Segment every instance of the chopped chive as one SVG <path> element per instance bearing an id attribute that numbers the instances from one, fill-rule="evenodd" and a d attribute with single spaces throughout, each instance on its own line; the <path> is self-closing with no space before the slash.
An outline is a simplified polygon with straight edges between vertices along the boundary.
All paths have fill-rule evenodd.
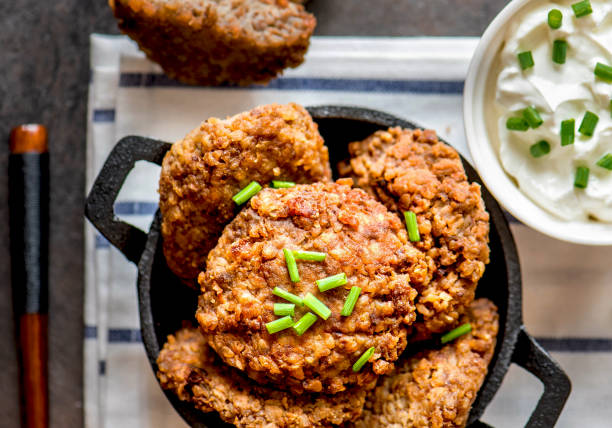
<path id="1" fill-rule="evenodd" d="M 321 279 L 315 281 L 320 291 L 323 292 L 336 288 L 343 285 L 347 283 L 347 278 L 345 273 L 338 274 Z"/>
<path id="2" fill-rule="evenodd" d="M 587 187 L 589 176 L 589 169 L 590 168 L 581 166 L 576 169 L 574 185 L 577 188 L 583 189 Z"/>
<path id="3" fill-rule="evenodd" d="M 535 158 L 538 158 L 547 154 L 550 152 L 550 145 L 547 141 L 543 140 L 540 141 L 530 146 L 530 151 L 531 155 Z"/>
<path id="4" fill-rule="evenodd" d="M 367 349 L 354 364 L 352 368 L 353 372 L 357 372 L 361 370 L 361 369 L 368 361 L 374 353 L 375 349 L 376 348 L 372 347 L 368 349 Z"/>
<path id="5" fill-rule="evenodd" d="M 561 132 L 560 130 L 561 138 L 561 146 L 569 145 L 574 143 L 575 137 L 575 119 L 569 119 L 561 122 Z"/>
<path id="6" fill-rule="evenodd" d="M 289 303 L 275 303 L 274 306 L 274 314 L 278 316 L 293 316 L 294 314 L 295 304 Z"/>
<path id="7" fill-rule="evenodd" d="M 598 62 L 594 70 L 594 74 L 598 77 L 608 82 L 612 82 L 612 67 L 608 65 L 601 63 Z"/>
<path id="8" fill-rule="evenodd" d="M 531 128 L 535 129 L 539 127 L 543 122 L 543 120 L 538 112 L 535 107 L 530 106 L 523 110 L 523 117 L 528 123 Z"/>
<path id="9" fill-rule="evenodd" d="M 563 64 L 566 62 L 566 58 L 568 43 L 564 40 L 555 40 L 553 43 L 553 48 L 552 59 L 555 63 L 559 64 Z"/>
<path id="10" fill-rule="evenodd" d="M 410 241 L 413 242 L 420 242 L 420 237 L 416 215 L 413 211 L 405 211 L 404 213 L 405 221 Z"/>
<path id="11" fill-rule="evenodd" d="M 311 293 L 307 293 L 303 300 L 305 305 L 321 318 L 327 320 L 331 314 L 331 310 L 324 304 L 313 295 Z"/>
<path id="12" fill-rule="evenodd" d="M 353 286 L 350 291 L 344 304 L 341 314 L 343 316 L 349 316 L 351 315 L 355 305 L 361 292 L 361 287 Z"/>
<path id="13" fill-rule="evenodd" d="M 572 8 L 577 19 L 588 15 L 592 13 L 592 8 L 589 0 L 584 0 L 577 3 L 571 5 Z"/>
<path id="14" fill-rule="evenodd" d="M 534 66 L 534 62 L 531 51 L 526 51 L 518 54 L 518 59 L 522 70 L 525 70 Z"/>
<path id="15" fill-rule="evenodd" d="M 598 122 L 599 118 L 596 114 L 588 110 L 585 114 L 583 119 L 579 128 L 579 132 L 583 135 L 588 136 L 592 136 Z"/>
<path id="16" fill-rule="evenodd" d="M 552 29 L 556 29 L 560 28 L 562 24 L 562 20 L 563 16 L 561 11 L 557 9 L 553 9 L 549 11 L 548 16 L 548 24 Z"/>
<path id="17" fill-rule="evenodd" d="M 286 300 L 294 304 L 299 306 L 303 306 L 303 299 L 279 287 L 275 287 L 273 290 L 273 294 Z"/>
<path id="18" fill-rule="evenodd" d="M 297 251 L 293 251 L 294 258 L 297 260 L 314 261 L 324 261 L 326 258 L 326 253 L 321 252 L 307 251 L 303 251 L 299 250 Z"/>
<path id="19" fill-rule="evenodd" d="M 315 315 L 310 312 L 308 312 L 297 321 L 293 326 L 294 331 L 300 336 L 309 328 L 315 323 L 317 319 L 316 315 Z"/>
<path id="20" fill-rule="evenodd" d="M 262 188 L 260 184 L 253 180 L 252 182 L 232 197 L 232 199 L 237 205 L 241 205 L 248 201 L 252 197 L 259 192 Z"/>
<path id="21" fill-rule="evenodd" d="M 292 251 L 287 249 L 283 249 L 284 254 L 286 263 L 290 278 L 292 282 L 299 282 L 300 280 L 299 274 L 295 258 Z"/>
<path id="22" fill-rule="evenodd" d="M 470 323 L 466 323 L 442 335 L 440 340 L 441 344 L 445 344 L 457 338 L 470 332 L 472 328 Z"/>
<path id="23" fill-rule="evenodd" d="M 597 161 L 596 165 L 597 165 L 606 169 L 611 170 L 612 170 L 612 154 L 608 153 L 601 158 Z"/>
<path id="24" fill-rule="evenodd" d="M 275 189 L 284 188 L 290 188 L 295 186 L 295 184 L 294 182 L 282 181 L 277 181 L 273 180 L 272 183 L 272 188 L 277 188 Z"/>
<path id="25" fill-rule="evenodd" d="M 287 316 L 273 321 L 266 324 L 266 328 L 270 334 L 273 334 L 291 327 L 294 325 L 293 320 L 291 316 Z"/>
<path id="26" fill-rule="evenodd" d="M 506 127 L 508 130 L 519 131 L 525 131 L 529 128 L 529 124 L 524 118 L 520 117 L 509 117 L 506 123 Z"/>

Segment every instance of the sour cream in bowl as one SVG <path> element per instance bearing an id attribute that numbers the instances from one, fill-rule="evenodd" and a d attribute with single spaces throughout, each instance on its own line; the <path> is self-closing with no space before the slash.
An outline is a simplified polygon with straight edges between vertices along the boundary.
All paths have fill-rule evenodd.
<path id="1" fill-rule="evenodd" d="M 612 245 L 612 74 L 612 22 L 612 2 L 608 0 L 572 1 L 514 0 L 497 17 L 485 32 L 476 50 L 467 76 L 464 94 L 464 118 L 467 140 L 475 165 L 488 188 L 503 206 L 522 222 L 550 236 L 577 243 L 600 245 Z"/>

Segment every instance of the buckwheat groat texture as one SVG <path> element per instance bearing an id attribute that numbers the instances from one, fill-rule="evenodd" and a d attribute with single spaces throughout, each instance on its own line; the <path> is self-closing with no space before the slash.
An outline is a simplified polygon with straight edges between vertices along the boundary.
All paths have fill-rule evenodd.
<path id="1" fill-rule="evenodd" d="M 313 392 L 338 393 L 351 386 L 363 387 L 373 386 L 377 376 L 389 372 L 406 345 L 406 329 L 415 319 L 413 300 L 416 295 L 415 287 L 426 282 L 430 277 L 424 254 L 408 242 L 406 230 L 398 217 L 360 189 L 352 189 L 345 180 L 337 183 L 317 183 L 285 189 L 264 189 L 251 199 L 249 208 L 243 210 L 225 229 L 216 246 L 209 254 L 206 271 L 198 276 L 202 291 L 196 317 L 209 344 L 227 364 L 244 371 L 260 383 L 274 383 L 276 388 L 290 389 L 296 393 Z M 273 314 L 273 303 L 285 302 L 271 292 L 277 286 L 303 298 L 309 291 L 332 311 L 328 320 L 319 319 L 300 337 L 290 328 L 272 335 L 267 332 L 265 324 L 278 318 Z M 283 249 L 325 252 L 327 256 L 324 262 L 297 261 L 301 281 L 291 283 L 283 253 Z M 314 281 L 343 272 L 348 279 L 348 284 L 322 293 L 318 289 Z M 346 317 L 340 314 L 351 286 L 360 286 L 362 292 L 352 314 Z M 372 357 L 359 373 L 352 372 L 352 364 L 370 347 L 376 348 Z M 310 310 L 305 307 L 296 307 L 295 321 Z"/>
<path id="2" fill-rule="evenodd" d="M 288 392 L 260 386 L 239 371 L 224 364 L 207 344 L 198 328 L 184 328 L 168 338 L 157 360 L 158 368 L 157 375 L 163 388 L 171 390 L 182 400 L 192 403 L 195 407 L 205 412 L 217 411 L 222 419 L 239 427 L 327 427 L 356 419 L 362 411 L 366 390 L 358 388 L 334 395 L 316 394 L 308 394 L 296 395 Z"/>
<path id="3" fill-rule="evenodd" d="M 403 218 L 403 211 L 412 211 L 416 214 L 421 240 L 414 245 L 426 253 L 435 272 L 432 281 L 420 288 L 416 303 L 418 317 L 414 327 L 414 339 L 418 340 L 447 330 L 456 325 L 461 314 L 473 299 L 477 283 L 482 276 L 489 259 L 488 237 L 489 231 L 489 216 L 485 209 L 478 184 L 468 182 L 459 156 L 454 149 L 438 140 L 434 131 L 392 128 L 385 131 L 379 131 L 361 142 L 350 143 L 349 150 L 351 157 L 350 162 L 339 165 L 341 176 L 351 176 L 357 185 L 373 195 L 389 209 Z"/>
<path id="4" fill-rule="evenodd" d="M 187 83 L 204 85 L 265 83 L 279 74 L 284 68 L 299 66 L 309 45 L 309 39 L 316 25 L 316 19 L 300 4 L 286 0 L 109 0 L 121 30 L 136 41 L 150 59 L 160 64 L 168 76 Z"/>
<path id="5" fill-rule="evenodd" d="M 164 158 L 159 186 L 164 254 L 169 266 L 176 275 L 195 284 L 195 278 L 205 267 L 207 254 L 215 245 L 223 229 L 240 209 L 230 198 L 255 179 L 264 187 L 272 180 L 287 180 L 302 183 L 330 180 L 331 176 L 327 148 L 323 143 L 316 124 L 305 109 L 295 104 L 281 105 L 272 104 L 259 107 L 224 120 L 210 118 L 180 141 L 174 144 Z"/>
<path id="6" fill-rule="evenodd" d="M 355 428 L 369 428 L 388 427 L 392 428 L 409 427 L 415 428 L 426 427 L 436 428 L 449 427 L 462 427 L 466 425 L 471 407 L 487 373 L 488 366 L 494 352 L 498 330 L 498 318 L 497 309 L 493 303 L 486 299 L 477 299 L 470 305 L 466 314 L 461 318 L 461 322 L 471 322 L 472 332 L 459 338 L 437 350 L 427 350 L 407 359 L 400 360 L 395 371 L 389 375 L 380 378 L 377 387 L 368 394 L 362 416 L 355 424 Z"/>

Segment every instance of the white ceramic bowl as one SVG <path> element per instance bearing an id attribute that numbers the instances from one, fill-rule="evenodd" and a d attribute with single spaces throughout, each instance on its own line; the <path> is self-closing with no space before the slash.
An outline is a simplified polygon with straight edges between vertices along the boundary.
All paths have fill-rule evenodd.
<path id="1" fill-rule="evenodd" d="M 507 24 L 528 4 L 533 4 L 532 0 L 512 0 L 495 18 L 485 31 L 476 49 L 470 64 L 465 84 L 463 106 L 465 132 L 468 145 L 475 166 L 485 185 L 501 205 L 520 221 L 534 229 L 552 237 L 570 242 L 589 245 L 612 245 L 612 224 L 592 221 L 566 221 L 558 218 L 543 209 L 522 193 L 502 167 L 498 154 L 490 142 L 491 138 L 486 128 L 485 115 L 485 100 L 487 81 L 495 58 L 500 50 Z"/>

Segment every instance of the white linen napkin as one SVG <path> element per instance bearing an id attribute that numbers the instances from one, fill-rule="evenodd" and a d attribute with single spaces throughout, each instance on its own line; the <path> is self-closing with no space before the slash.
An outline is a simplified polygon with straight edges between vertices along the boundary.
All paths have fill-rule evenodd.
<path id="1" fill-rule="evenodd" d="M 463 82 L 477 38 L 345 38 L 314 37 L 304 65 L 285 73 L 267 87 L 241 88 L 211 88 L 183 86 L 164 77 L 158 66 L 147 61 L 132 42 L 123 37 L 91 35 L 91 79 L 89 95 L 87 152 L 87 190 L 116 141 L 129 134 L 137 134 L 175 142 L 209 116 L 226 117 L 261 104 L 295 102 L 305 105 L 339 104 L 363 106 L 382 110 L 435 130 L 469 159 L 464 138 L 461 113 Z M 556 241 L 515 222 L 512 226 L 522 262 L 524 295 L 524 316 L 527 327 L 553 355 L 572 379 L 573 391 L 559 422 L 560 427 L 609 427 L 612 417 L 612 272 L 609 268 L 612 248 L 578 246 Z M 184 427 L 185 423 L 174 411 L 159 388 L 147 360 L 140 339 L 136 287 L 136 268 L 87 224 L 86 229 L 85 328 L 84 356 L 85 421 L 87 428 L 160 427 Z M 543 390 L 537 378 L 512 365 L 499 392 L 484 414 L 482 420 L 499 428 L 523 426 Z M 116 214 L 146 231 L 156 208 L 159 167 L 144 163 L 132 172 L 118 198 Z"/>

